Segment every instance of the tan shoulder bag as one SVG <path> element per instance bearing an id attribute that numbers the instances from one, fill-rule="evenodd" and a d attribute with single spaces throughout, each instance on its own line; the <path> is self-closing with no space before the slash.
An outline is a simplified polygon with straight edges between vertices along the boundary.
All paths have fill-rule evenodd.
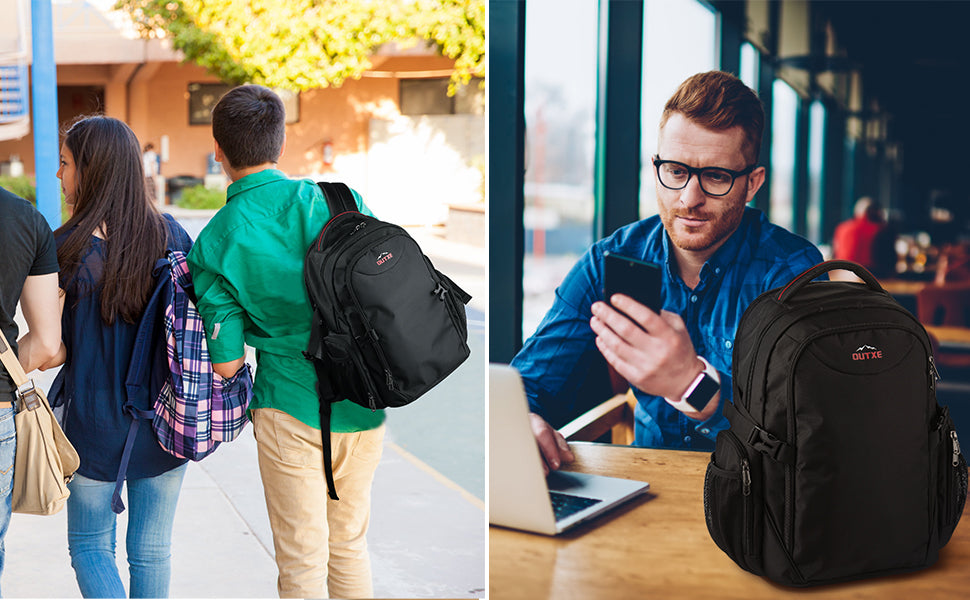
<path id="1" fill-rule="evenodd" d="M 69 495 L 67 485 L 80 463 L 78 454 L 65 435 L 55 418 L 43 390 L 34 386 L 33 380 L 28 380 L 19 361 L 4 336 L 0 332 L 0 358 L 17 387 L 17 411 L 15 422 L 17 438 L 12 495 L 12 512 L 40 515 L 50 515 L 59 512 L 65 504 Z"/>

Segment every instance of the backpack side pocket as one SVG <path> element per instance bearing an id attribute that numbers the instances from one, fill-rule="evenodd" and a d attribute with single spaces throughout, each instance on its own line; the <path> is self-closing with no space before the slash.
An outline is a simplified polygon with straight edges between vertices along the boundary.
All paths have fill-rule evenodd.
<path id="1" fill-rule="evenodd" d="M 762 574 L 761 557 L 761 520 L 760 475 L 756 462 L 750 460 L 741 443 L 732 432 L 725 430 L 718 433 L 715 450 L 706 471 L 704 490 L 704 502 L 706 521 L 710 535 L 717 545 L 741 567 L 756 574 Z"/>
<path id="2" fill-rule="evenodd" d="M 933 433 L 937 456 L 938 471 L 937 484 L 937 507 L 939 534 L 939 548 L 944 547 L 953 534 L 963 512 L 968 490 L 968 473 L 966 461 L 962 453 L 955 428 L 946 408 L 942 408 L 937 429 Z"/>

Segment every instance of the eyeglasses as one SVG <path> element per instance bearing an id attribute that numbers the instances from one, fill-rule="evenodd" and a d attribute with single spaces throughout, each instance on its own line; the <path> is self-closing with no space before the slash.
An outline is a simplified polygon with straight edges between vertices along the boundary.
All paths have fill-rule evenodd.
<path id="1" fill-rule="evenodd" d="M 711 167 L 695 168 L 676 161 L 662 160 L 656 155 L 652 161 L 656 169 L 660 183 L 668 189 L 677 190 L 685 188 L 694 174 L 698 175 L 700 186 L 703 192 L 710 196 L 718 197 L 727 195 L 733 187 L 736 178 L 749 174 L 755 169 L 757 165 L 751 165 L 740 171 L 735 171 L 718 167 Z"/>

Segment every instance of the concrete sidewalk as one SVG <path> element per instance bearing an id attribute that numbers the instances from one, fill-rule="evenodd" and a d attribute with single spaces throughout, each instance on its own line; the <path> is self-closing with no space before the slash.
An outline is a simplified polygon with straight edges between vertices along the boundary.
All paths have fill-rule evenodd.
<path id="1" fill-rule="evenodd" d="M 411 408 L 389 411 L 383 457 L 375 475 L 369 540 L 376 598 L 483 598 L 486 593 L 487 567 L 486 547 L 487 523 L 484 502 L 484 417 L 485 313 L 487 309 L 486 254 L 483 248 L 449 242 L 432 229 L 415 229 L 411 231 L 438 269 L 446 273 L 474 297 L 468 308 L 470 360 Z M 276 569 L 251 426 L 242 435 L 199 463 L 190 463 L 182 489 L 173 532 L 171 593 L 172 598 L 276 598 Z M 80 598 L 67 550 L 66 511 L 47 517 L 14 514 L 5 542 L 6 562 L 0 583 L 4 598 Z M 127 512 L 118 517 L 118 562 L 123 581 L 128 582 L 124 543 Z M 42 388 L 49 389 L 54 371 L 31 374 Z M 194 239 L 201 224 L 184 223 Z M 178 215 L 179 222 L 199 217 Z"/>
<path id="2" fill-rule="evenodd" d="M 373 488 L 373 515 L 369 536 L 376 596 L 395 598 L 477 598 L 485 595 L 485 516 L 483 502 L 448 481 L 396 445 L 390 430 Z M 255 444 L 249 427 L 243 436 L 199 463 L 190 463 L 180 496 L 173 534 L 171 598 L 276 598 L 276 573 L 271 535 L 256 464 Z M 6 563 L 0 586 L 5 598 L 80 598 L 67 550 L 65 510 L 56 515 L 48 517 L 14 514 L 6 539 Z M 127 584 L 124 539 L 127 511 L 118 518 L 118 565 Z"/>

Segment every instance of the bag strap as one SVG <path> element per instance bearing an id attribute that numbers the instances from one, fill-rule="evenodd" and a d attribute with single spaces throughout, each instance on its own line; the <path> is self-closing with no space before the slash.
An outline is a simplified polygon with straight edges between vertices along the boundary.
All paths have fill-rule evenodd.
<path id="1" fill-rule="evenodd" d="M 322 192 L 327 203 L 330 213 L 331 220 L 336 216 L 345 212 L 358 212 L 356 202 L 350 189 L 346 184 L 338 182 L 318 182 L 318 185 Z"/>
<path id="2" fill-rule="evenodd" d="M 445 281 L 452 289 L 452 291 L 457 297 L 463 305 L 467 305 L 470 300 L 473 297 L 454 282 L 454 281 L 442 272 L 435 270 L 439 277 Z"/>
<path id="3" fill-rule="evenodd" d="M 154 419 L 155 414 L 154 410 L 142 410 L 132 407 L 128 407 L 127 412 L 132 419 L 127 436 L 112 496 L 111 503 L 112 510 L 117 514 L 122 513 L 125 509 L 125 505 L 121 498 L 121 490 L 127 474 L 127 470 L 135 440 L 138 432 L 140 422 L 143 420 Z"/>
<path id="4" fill-rule="evenodd" d="M 795 457 L 794 448 L 789 444 L 781 440 L 757 425 L 744 408 L 729 401 L 723 404 L 723 414 L 731 422 L 731 429 L 740 440 L 749 446 L 776 461 L 785 464 L 794 464 Z"/>
<path id="5" fill-rule="evenodd" d="M 29 380 L 12 348 L 6 339 L 2 332 L 0 332 L 0 359 L 10 375 L 15 385 L 17 386 L 16 395 L 21 404 L 21 408 L 32 410 L 40 406 L 40 401 L 37 394 L 34 382 Z"/>
<path id="6" fill-rule="evenodd" d="M 127 475 L 127 470 L 136 437 L 142 420 L 152 420 L 155 416 L 154 409 L 139 409 L 127 401 L 123 411 L 131 418 L 111 500 L 111 509 L 118 515 L 127 508 L 121 498 L 121 490 Z M 126 378 L 138 381 L 147 378 L 152 366 L 150 360 L 144 360 L 149 354 L 149 350 L 155 339 L 156 330 L 159 326 L 159 315 L 151 315 L 146 312 L 142 317 L 137 330 L 135 343 L 132 354 L 133 359 L 129 365 L 129 372 Z M 170 253 L 166 251 L 166 255 L 158 259 L 153 269 L 153 275 L 156 281 L 156 288 L 152 295 L 159 294 L 158 279 L 164 277 L 168 281 L 173 277 Z M 129 397 L 137 392 L 126 382 L 126 390 Z"/>
<path id="7" fill-rule="evenodd" d="M 307 350 L 303 353 L 305 358 L 312 362 L 317 378 L 317 389 L 319 404 L 321 426 L 322 448 L 324 459 L 324 468 L 329 497 L 335 500 L 339 500 L 335 490 L 332 468 L 332 456 L 330 438 L 331 404 L 338 400 L 331 377 L 330 372 L 323 358 L 323 339 L 327 334 L 327 327 L 320 313 L 315 309 L 313 313 L 314 324 L 311 328 L 310 339 Z"/>
<path id="8" fill-rule="evenodd" d="M 332 454 L 330 434 L 331 424 L 331 412 L 332 406 L 330 401 L 324 397 L 323 393 L 324 381 L 327 381 L 329 386 L 329 378 L 324 372 L 326 369 L 321 361 L 315 360 L 313 363 L 318 375 L 319 382 L 318 387 L 320 390 L 320 417 L 322 446 L 324 465 L 324 469 L 328 492 L 329 497 L 334 500 L 339 500 L 335 488 L 332 464 Z"/>

